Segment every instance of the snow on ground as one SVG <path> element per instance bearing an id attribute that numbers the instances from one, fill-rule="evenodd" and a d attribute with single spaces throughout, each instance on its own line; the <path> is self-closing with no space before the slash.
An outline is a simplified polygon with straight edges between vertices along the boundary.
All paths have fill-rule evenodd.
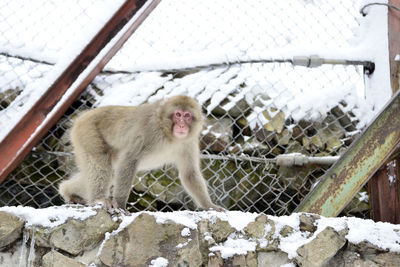
<path id="1" fill-rule="evenodd" d="M 344 230 L 348 226 L 348 233 L 346 237 L 351 243 L 357 244 L 361 242 L 366 241 L 384 250 L 400 253 L 400 225 L 396 225 L 388 223 L 378 222 L 351 217 L 331 218 L 322 217 L 316 221 L 317 230 L 310 236 L 299 231 L 299 226 L 300 222 L 299 218 L 300 214 L 296 213 L 289 216 L 284 216 L 278 217 L 272 216 L 268 216 L 275 224 L 275 231 L 273 237 L 281 239 L 279 248 L 288 254 L 289 258 L 297 257 L 297 249 L 301 246 L 311 241 L 322 231 L 329 226 L 338 231 Z M 236 255 L 247 254 L 248 251 L 255 251 L 257 242 L 261 245 L 267 240 L 259 239 L 245 239 L 242 234 L 244 229 L 249 223 L 254 221 L 259 214 L 246 212 L 234 211 L 221 212 L 209 211 L 196 212 L 190 211 L 176 211 L 174 212 L 140 212 L 129 215 L 121 215 L 122 221 L 118 229 L 106 235 L 107 239 L 112 235 L 117 233 L 126 227 L 138 216 L 142 213 L 146 213 L 155 217 L 157 223 L 162 224 L 171 221 L 185 226 L 182 232 L 182 236 L 188 236 L 190 229 L 197 229 L 197 223 L 203 220 L 208 220 L 215 223 L 217 218 L 223 221 L 227 221 L 232 227 L 236 229 L 236 233 L 231 234 L 225 242 L 216 245 L 210 248 L 210 251 L 219 251 L 224 259 Z M 40 209 L 19 206 L 17 207 L 1 207 L 0 211 L 4 211 L 9 212 L 18 216 L 26 221 L 26 226 L 30 227 L 39 225 L 45 227 L 54 227 L 59 225 L 72 218 L 81 220 L 97 214 L 93 207 L 71 206 L 63 206 Z M 285 237 L 279 235 L 284 226 L 291 226 L 294 230 L 294 232 Z M 155 266 L 162 266 L 167 263 L 160 258 L 151 263 Z M 266 228 L 266 234 L 272 231 L 272 227 Z M 205 235 L 204 239 L 211 238 L 210 236 Z"/>
<path id="2" fill-rule="evenodd" d="M 150 267 L 167 267 L 168 265 L 168 260 L 162 257 L 159 257 L 151 261 L 151 265 L 148 266 Z"/>
<path id="3" fill-rule="evenodd" d="M 68 207 L 64 206 L 61 207 L 59 206 L 50 207 L 42 209 L 37 209 L 30 207 L 14 206 L 10 206 L 0 207 L 0 211 L 3 211 L 11 213 L 25 220 L 27 227 L 37 226 L 50 227 L 55 227 L 64 223 L 69 219 L 74 219 L 83 220 L 89 217 L 96 215 L 98 213 L 91 207 L 86 207 L 80 206 L 77 208 L 73 205 Z"/>

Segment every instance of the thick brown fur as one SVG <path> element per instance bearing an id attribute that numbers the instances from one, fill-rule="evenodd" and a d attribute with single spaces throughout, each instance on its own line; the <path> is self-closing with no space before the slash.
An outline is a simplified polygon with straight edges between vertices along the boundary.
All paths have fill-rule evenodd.
<path id="1" fill-rule="evenodd" d="M 168 99 L 133 107 L 123 106 L 107 106 L 94 109 L 85 113 L 76 120 L 71 132 L 71 138 L 74 149 L 77 166 L 79 171 L 69 179 L 61 183 L 59 187 L 60 193 L 67 202 L 78 202 L 82 204 L 93 204 L 99 202 L 103 203 L 108 208 L 112 207 L 125 209 L 133 179 L 137 171 L 157 168 L 167 164 L 173 164 L 178 168 L 181 181 L 187 191 L 201 208 L 221 210 L 222 208 L 212 203 L 207 190 L 207 185 L 201 174 L 199 164 L 199 137 L 203 122 L 200 105 L 192 98 L 187 96 L 176 96 Z M 173 133 L 172 113 L 177 109 L 192 111 L 192 121 L 188 135 L 183 138 L 176 138 Z M 113 184 L 113 194 L 110 196 L 110 189 Z"/>

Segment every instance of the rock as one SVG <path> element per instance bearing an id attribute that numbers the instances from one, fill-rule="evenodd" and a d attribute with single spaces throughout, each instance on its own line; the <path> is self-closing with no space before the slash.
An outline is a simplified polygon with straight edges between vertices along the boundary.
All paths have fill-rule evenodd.
<path id="1" fill-rule="evenodd" d="M 225 151 L 228 147 L 228 143 L 226 142 L 222 139 L 218 138 L 213 135 L 209 133 L 207 134 L 202 136 L 200 140 L 200 149 L 203 150 L 207 150 L 211 152 L 219 153 Z"/>
<path id="2" fill-rule="evenodd" d="M 200 140 L 200 148 L 203 150 L 207 150 L 211 152 L 219 153 L 227 150 L 229 144 L 231 144 L 233 136 L 233 121 L 229 118 L 225 117 L 221 118 L 209 117 L 205 120 L 205 129 L 202 133 L 203 135 Z"/>
<path id="3" fill-rule="evenodd" d="M 370 260 L 374 262 L 380 266 L 391 267 L 396 267 L 400 266 L 400 255 L 392 253 L 378 253 L 377 251 L 376 255 L 373 255 Z"/>
<path id="4" fill-rule="evenodd" d="M 256 128 L 255 131 L 256 140 L 260 142 L 266 143 L 267 144 L 274 140 L 276 133 L 269 131 L 264 128 Z M 266 148 L 266 149 L 270 150 L 271 149 L 270 147 Z"/>
<path id="5" fill-rule="evenodd" d="M 240 130 L 243 135 L 250 136 L 252 135 L 252 131 L 251 130 L 248 122 L 246 118 L 244 117 L 240 117 L 240 118 L 236 120 L 236 124 L 240 129 Z"/>
<path id="6" fill-rule="evenodd" d="M 226 240 L 230 234 L 231 234 L 236 231 L 235 230 L 227 221 L 224 221 L 218 218 L 217 218 L 215 223 L 209 222 L 208 224 L 209 232 L 213 233 L 212 234 L 213 239 L 218 243 L 226 241 Z"/>
<path id="7" fill-rule="evenodd" d="M 354 124 L 350 118 L 349 114 L 345 114 L 342 110 L 342 108 L 338 106 L 335 106 L 335 107 L 331 109 L 331 113 L 337 118 L 342 127 L 343 127 L 347 130 L 345 131 L 351 132 L 357 130 L 357 128 Z M 345 105 L 347 104 L 343 103 L 344 106 L 347 106 Z"/>
<path id="8" fill-rule="evenodd" d="M 234 161 L 218 160 L 210 160 L 206 159 L 201 162 L 208 167 L 203 170 L 203 175 L 208 182 L 212 187 L 221 189 L 215 191 L 216 198 L 226 209 L 244 209 L 248 205 L 245 201 L 239 201 L 245 197 L 246 200 L 255 202 L 260 200 L 261 194 L 260 192 L 268 192 L 267 187 L 269 182 L 273 181 L 272 177 L 269 174 L 269 169 L 266 168 L 273 168 L 272 164 L 269 166 L 264 166 L 260 165 L 255 167 L 247 162 L 239 162 L 240 166 L 240 170 Z M 220 177 L 224 177 L 223 181 Z M 229 195 L 225 193 L 229 191 Z"/>
<path id="9" fill-rule="evenodd" d="M 380 266 L 378 265 L 372 261 L 363 257 L 359 253 L 352 251 L 344 251 L 340 253 L 339 253 L 327 263 L 322 266 L 327 267 L 332 267 L 330 266 L 341 267 L 353 266 L 362 267 L 376 267 Z M 387 265 L 383 265 L 381 266 L 385 266 Z"/>
<path id="10" fill-rule="evenodd" d="M 279 166 L 278 172 L 280 181 L 284 183 L 289 188 L 295 190 L 299 190 L 299 188 L 302 188 L 306 181 L 311 179 L 310 174 L 318 167 L 311 165 L 306 165 L 304 166 Z"/>
<path id="11" fill-rule="evenodd" d="M 219 252 L 216 252 L 209 256 L 207 267 L 220 267 L 224 266 L 243 267 L 255 267 L 260 266 L 262 265 L 257 265 L 257 261 L 255 258 L 254 253 L 250 252 L 246 255 L 235 255 L 231 257 L 226 259 L 222 258 Z"/>
<path id="12" fill-rule="evenodd" d="M 86 267 L 86 265 L 82 263 L 80 263 L 75 260 L 65 256 L 62 254 L 56 251 L 51 252 L 52 251 L 49 252 L 43 256 L 42 261 L 43 267 L 63 267 L 61 266 L 70 267 Z"/>
<path id="13" fill-rule="evenodd" d="M 3 91 L 3 87 L 0 93 L 0 110 L 6 109 L 16 98 L 22 91 L 19 87 L 14 88 L 16 89 L 8 89 Z"/>
<path id="14" fill-rule="evenodd" d="M 244 98 L 238 99 L 238 95 L 236 94 L 232 94 L 225 99 L 217 106 L 212 110 L 213 115 L 222 116 L 228 114 L 232 117 L 235 118 L 240 116 L 247 112 L 249 110 L 249 106 L 247 102 Z"/>
<path id="15" fill-rule="evenodd" d="M 246 265 L 247 263 L 246 267 L 257 267 L 258 265 L 257 254 L 254 252 L 249 251 L 247 255 L 246 256 Z"/>
<path id="16" fill-rule="evenodd" d="M 244 232 L 250 236 L 248 237 L 255 238 L 266 238 L 269 242 L 275 230 L 275 225 L 273 221 L 268 219 L 266 215 L 262 214 L 257 217 L 255 221 L 250 223 L 244 228 Z"/>
<path id="17" fill-rule="evenodd" d="M 273 108 L 268 109 L 270 110 L 266 110 L 262 112 L 264 116 L 268 121 L 269 122 L 262 126 L 268 131 L 271 132 L 281 133 L 283 129 L 285 121 L 285 114 L 283 111 L 279 111 Z"/>
<path id="18" fill-rule="evenodd" d="M 362 188 L 352 199 L 349 204 L 345 207 L 344 211 L 347 213 L 356 214 L 362 213 L 367 211 L 370 209 L 370 205 L 368 202 L 368 193 L 366 188 Z"/>
<path id="19" fill-rule="evenodd" d="M 206 134 L 211 134 L 226 143 L 230 143 L 232 140 L 233 134 L 233 130 L 232 128 L 233 122 L 230 118 L 224 117 L 220 118 L 212 117 L 207 117 L 205 120 L 205 128 L 207 129 L 202 132 Z"/>
<path id="20" fill-rule="evenodd" d="M 284 146 L 288 145 L 291 140 L 292 136 L 289 130 L 285 129 L 282 132 L 277 135 L 278 139 L 278 144 L 282 146 Z"/>
<path id="21" fill-rule="evenodd" d="M 224 265 L 224 262 L 219 252 L 215 252 L 217 253 L 213 253 L 209 258 L 207 266 L 210 267 L 220 267 Z"/>
<path id="22" fill-rule="evenodd" d="M 315 221 L 320 218 L 320 216 L 316 214 L 306 214 L 304 213 L 299 216 L 300 224 L 300 230 L 304 232 L 306 231 L 312 233 L 317 229 L 317 226 L 315 225 Z"/>
<path id="23" fill-rule="evenodd" d="M 121 231 L 116 234 L 112 234 L 105 243 L 99 257 L 102 262 L 109 266 L 124 266 L 128 267 L 149 265 L 151 261 L 156 258 L 161 257 L 168 259 L 169 266 L 201 266 L 202 262 L 202 256 L 199 249 L 198 234 L 197 230 L 191 230 L 190 236 L 186 237 L 182 237 L 181 233 L 185 226 L 173 222 L 157 223 L 153 215 L 142 213 L 129 225 Z"/>
<path id="24" fill-rule="evenodd" d="M 6 212 L 0 211 L 0 248 L 1 248 L 10 244 L 17 240 L 21 235 L 22 231 L 22 228 L 25 222 L 21 220 L 16 216 Z"/>
<path id="25" fill-rule="evenodd" d="M 161 169 L 144 172 L 139 172 L 133 180 L 133 187 L 136 192 L 146 192 L 146 194 L 131 194 L 128 202 L 138 202 L 144 208 L 150 209 L 152 208 L 157 209 L 157 204 L 156 200 L 166 203 L 173 203 L 177 204 L 184 203 L 184 199 L 187 195 L 180 183 L 178 176 L 178 170 L 173 166 L 165 166 Z"/>
<path id="26" fill-rule="evenodd" d="M 97 214 L 83 221 L 77 220 L 70 220 L 55 229 L 52 233 L 50 238 L 50 242 L 55 247 L 74 255 L 78 254 L 85 250 L 90 250 L 100 243 L 106 233 L 111 231 L 117 226 L 110 216 L 104 209 L 98 209 Z"/>
<path id="27" fill-rule="evenodd" d="M 291 226 L 285 225 L 281 230 L 279 234 L 283 237 L 287 237 L 294 232 L 294 230 Z"/>
<path id="28" fill-rule="evenodd" d="M 322 266 L 327 263 L 330 259 L 334 257 L 339 250 L 345 245 L 346 241 L 344 237 L 340 235 L 331 227 L 327 227 L 321 232 L 310 242 L 302 246 L 297 250 L 298 256 L 296 257 L 296 261 L 300 266 L 311 267 L 317 267 Z"/>
<path id="29" fill-rule="evenodd" d="M 100 243 L 106 232 L 112 231 L 116 227 L 116 223 L 112 219 L 110 215 L 104 209 L 97 209 L 97 214 L 82 221 L 74 219 L 70 219 L 63 224 L 52 229 L 37 227 L 31 229 L 31 237 L 35 234 L 35 242 L 36 246 L 48 247 L 53 247 L 67 252 L 73 255 L 77 255 L 84 251 L 90 250 Z"/>
<path id="30" fill-rule="evenodd" d="M 259 252 L 258 255 L 258 266 L 267 267 L 274 267 L 279 266 L 290 263 L 290 261 L 287 254 L 283 252 Z"/>

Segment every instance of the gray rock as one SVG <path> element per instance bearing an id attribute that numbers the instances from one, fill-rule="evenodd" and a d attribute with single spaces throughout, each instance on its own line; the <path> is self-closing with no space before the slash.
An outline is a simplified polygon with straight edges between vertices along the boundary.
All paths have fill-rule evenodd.
<path id="1" fill-rule="evenodd" d="M 92 249 L 102 241 L 106 232 L 112 231 L 117 226 L 110 216 L 104 209 L 98 209 L 97 214 L 83 221 L 75 220 L 71 220 L 56 228 L 52 233 L 50 238 L 50 242 L 55 247 L 63 250 L 71 254 L 76 255 L 83 251 Z"/>
<path id="2" fill-rule="evenodd" d="M 304 213 L 299 216 L 300 224 L 300 230 L 302 231 L 306 231 L 312 233 L 317 229 L 317 226 L 315 225 L 315 221 L 320 218 L 320 216 L 316 214 L 306 214 Z"/>
<path id="3" fill-rule="evenodd" d="M 287 254 L 283 252 L 278 251 L 276 252 L 259 252 L 258 255 L 258 266 L 269 267 L 273 267 L 280 266 L 285 264 L 290 263 L 290 261 Z"/>
<path id="4" fill-rule="evenodd" d="M 16 216 L 6 212 L 0 212 L 0 248 L 8 245 L 12 243 L 21 236 L 22 230 L 24 223 L 23 221 L 19 219 L 20 218 Z"/>
<path id="5" fill-rule="evenodd" d="M 213 223 L 209 222 L 208 226 L 209 230 L 212 234 L 212 236 L 217 243 L 224 242 L 228 237 L 228 236 L 234 232 L 235 232 L 235 229 L 226 221 L 220 220 L 218 217 L 215 223 Z"/>
<path id="6" fill-rule="evenodd" d="M 332 267 L 330 266 L 340 267 L 346 267 L 350 266 L 365 267 L 378 267 L 378 265 L 372 261 L 363 257 L 359 253 L 352 251 L 344 251 L 340 253 L 339 253 L 327 263 L 322 266 L 327 267 Z"/>
<path id="7" fill-rule="evenodd" d="M 275 225 L 273 221 L 268 219 L 266 215 L 262 214 L 257 217 L 255 221 L 248 224 L 244 229 L 245 233 L 249 235 L 249 237 L 254 238 L 262 238 L 264 237 L 269 241 L 271 237 L 275 231 Z M 269 224 L 271 229 L 270 233 L 266 233 L 266 225 Z"/>
<path id="8" fill-rule="evenodd" d="M 86 265 L 79 262 L 73 259 L 67 257 L 60 253 L 56 251 L 52 251 L 54 252 L 49 252 L 43 256 L 42 261 L 43 267 L 64 267 L 62 266 L 69 267 L 85 267 Z"/>
<path id="9" fill-rule="evenodd" d="M 35 242 L 36 246 L 47 247 L 54 247 L 67 252 L 73 255 L 77 255 L 84 251 L 92 249 L 102 241 L 106 232 L 109 232 L 115 229 L 117 225 L 106 211 L 102 209 L 97 209 L 97 214 L 82 221 L 80 220 L 72 219 L 67 221 L 63 224 L 52 229 L 37 227 L 30 230 L 32 235 L 33 230 L 35 233 Z"/>
<path id="10" fill-rule="evenodd" d="M 190 236 L 182 237 L 181 232 L 185 226 L 171 222 L 158 224 L 153 216 L 145 213 L 139 215 L 131 224 L 121 231 L 111 237 L 106 241 L 100 254 L 100 260 L 105 264 L 109 266 L 125 266 L 129 267 L 140 266 L 146 266 L 150 264 L 151 260 L 160 257 L 168 258 L 169 266 L 202 266 L 202 258 L 199 247 L 198 236 L 197 230 L 191 230 Z"/>
<path id="11" fill-rule="evenodd" d="M 323 266 L 325 264 L 332 258 L 336 255 L 339 250 L 345 245 L 346 239 L 338 233 L 331 227 L 327 227 L 321 232 L 310 242 L 300 247 L 297 251 L 299 256 L 296 257 L 296 261 L 300 266 L 313 267 Z"/>

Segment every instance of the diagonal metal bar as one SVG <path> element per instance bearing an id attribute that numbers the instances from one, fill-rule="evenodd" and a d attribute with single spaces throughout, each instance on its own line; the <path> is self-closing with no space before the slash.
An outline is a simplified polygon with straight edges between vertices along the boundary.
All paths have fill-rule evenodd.
<path id="1" fill-rule="evenodd" d="M 8 175 L 28 154 L 31 150 L 60 118 L 72 103 L 102 69 L 111 58 L 122 46 L 125 42 L 147 17 L 161 0 L 126 0 L 124 4 L 117 11 L 82 51 L 62 73 L 3 140 L 0 144 L 0 184 Z M 71 86 L 79 78 L 80 82 L 74 89 L 68 92 L 68 99 L 60 105 L 57 104 Z M 133 16 L 143 7 L 137 17 Z M 35 130 L 40 126 L 40 131 Z M 129 25 L 128 29 L 123 28 Z M 110 46 L 106 45 L 111 42 Z"/>
<path id="2" fill-rule="evenodd" d="M 360 189 L 369 179 L 387 160 L 396 149 L 400 142 L 400 91 L 398 91 L 384 108 L 353 144 L 349 148 L 343 156 L 329 169 L 316 186 L 306 197 L 297 208 L 294 212 L 304 212 L 317 213 L 326 216 L 337 216 L 346 206 Z"/>

